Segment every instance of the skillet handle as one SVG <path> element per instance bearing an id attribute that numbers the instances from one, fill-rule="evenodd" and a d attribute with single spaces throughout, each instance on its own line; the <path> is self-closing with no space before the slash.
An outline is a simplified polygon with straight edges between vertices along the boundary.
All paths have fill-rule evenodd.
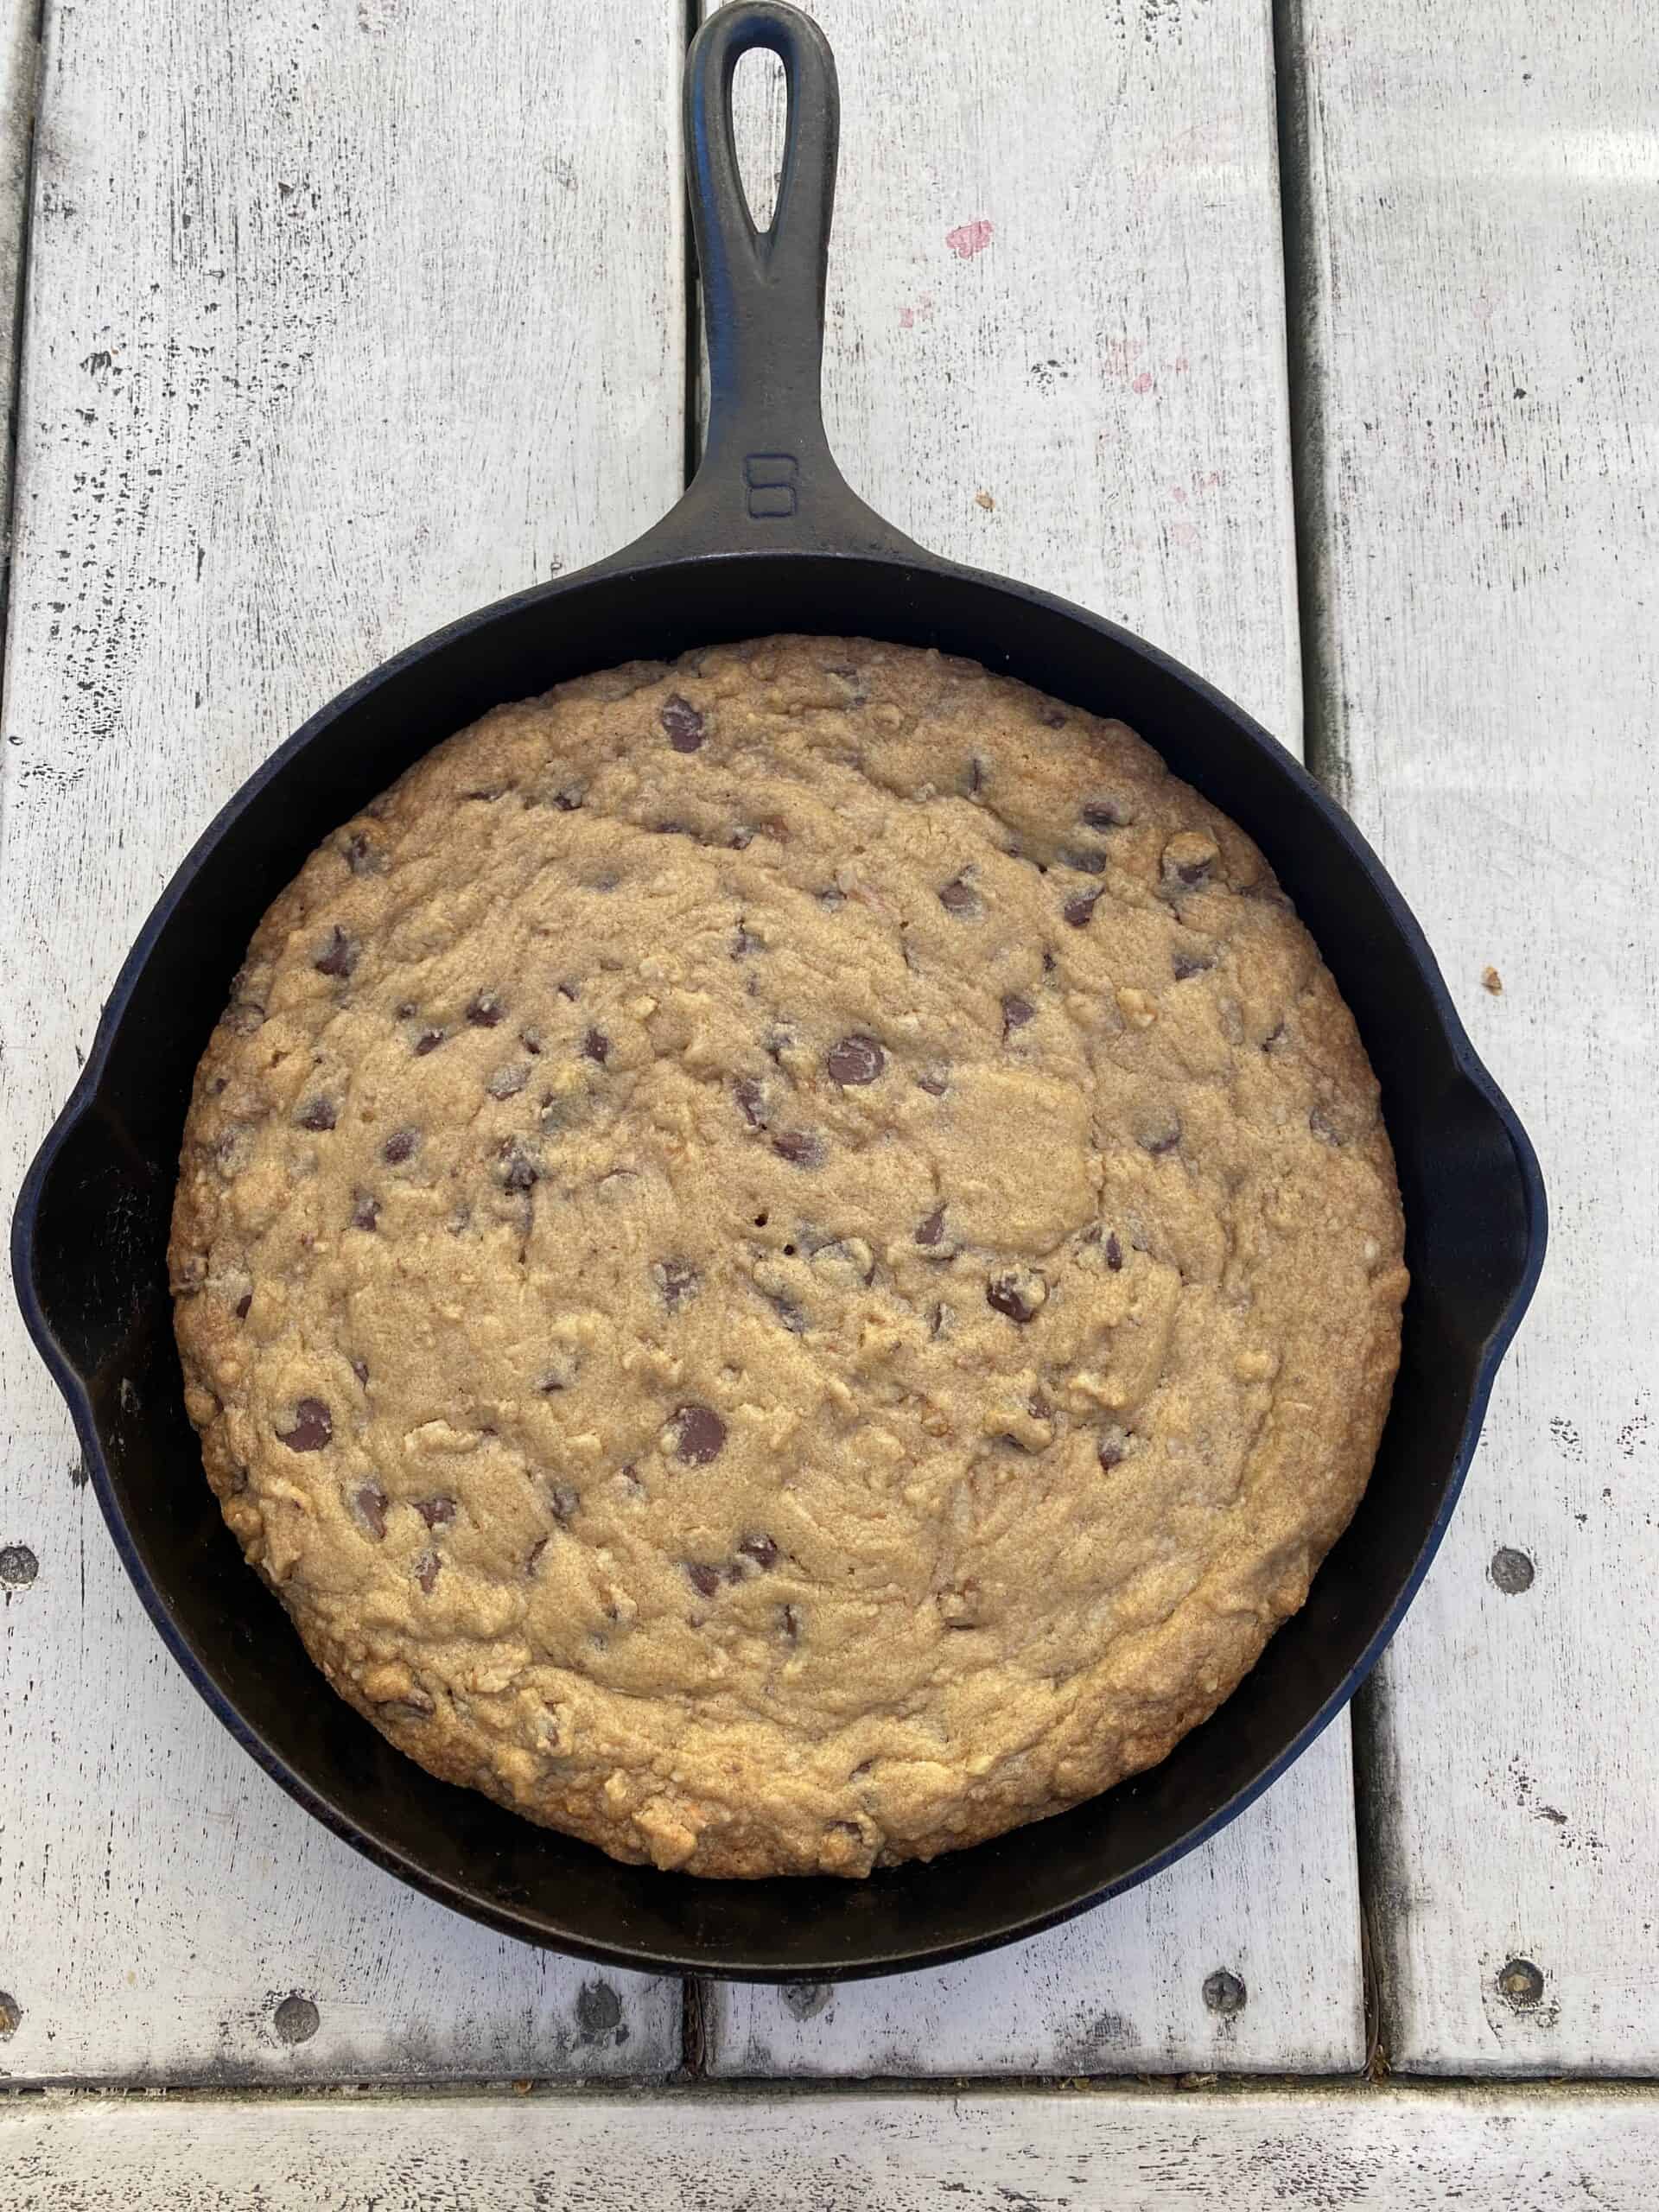
<path id="1" fill-rule="evenodd" d="M 685 162 L 709 348 L 709 427 L 703 457 L 690 487 L 675 510 L 620 556 L 758 552 L 919 554 L 920 550 L 874 512 L 848 486 L 830 454 L 823 421 L 820 391 L 825 286 L 839 130 L 839 99 L 833 54 L 818 25 L 784 0 L 736 0 L 712 15 L 691 42 L 684 77 Z M 788 99 L 785 152 L 772 222 L 765 232 L 756 230 L 741 181 L 734 138 L 731 88 L 739 60 L 756 48 L 773 52 L 784 64 Z"/>

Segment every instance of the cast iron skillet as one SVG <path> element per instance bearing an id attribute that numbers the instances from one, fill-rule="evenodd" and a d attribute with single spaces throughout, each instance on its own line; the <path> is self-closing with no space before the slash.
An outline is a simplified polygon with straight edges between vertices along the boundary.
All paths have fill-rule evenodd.
<path id="1" fill-rule="evenodd" d="M 855 1976 L 937 1962 L 1031 1933 L 1141 1879 L 1215 1833 L 1281 1772 L 1353 1694 L 1398 1624 L 1441 1537 L 1472 1452 L 1493 1375 L 1537 1279 L 1545 1243 L 1545 1193 L 1530 1143 L 1468 1044 L 1419 926 L 1351 822 L 1268 735 L 1206 683 L 1123 630 L 1036 589 L 944 563 L 902 537 L 850 492 L 830 458 L 818 406 L 822 312 L 838 116 L 832 60 L 820 32 L 789 6 L 753 0 L 716 14 L 694 42 L 687 68 L 687 160 L 711 357 L 707 457 L 680 505 L 626 552 L 469 616 L 388 662 L 321 711 L 264 766 L 199 840 L 147 922 L 111 992 L 86 1068 L 25 1180 L 14 1224 L 14 1271 L 27 1324 L 67 1398 L 115 1542 L 161 1635 L 219 1719 L 299 1802 L 377 1862 L 445 1903 L 518 1936 L 624 1966 L 764 1978 Z M 964 1853 L 849 1884 L 819 1879 L 721 1884 L 626 1866 L 425 1775 L 330 1692 L 220 1522 L 182 1406 L 163 1256 L 190 1077 L 258 917 L 319 841 L 433 745 L 494 705 L 633 657 L 668 658 L 693 645 L 786 630 L 870 635 L 967 654 L 1081 706 L 1123 717 L 1262 846 L 1323 950 L 1379 1072 L 1404 1196 L 1412 1278 L 1400 1375 L 1374 1478 L 1352 1525 L 1317 1576 L 1309 1600 L 1220 1712 L 1154 1771 L 1072 1812 Z M 782 58 L 791 100 L 786 154 L 772 227 L 760 236 L 749 218 L 733 153 L 729 93 L 738 57 L 759 46 Z"/>

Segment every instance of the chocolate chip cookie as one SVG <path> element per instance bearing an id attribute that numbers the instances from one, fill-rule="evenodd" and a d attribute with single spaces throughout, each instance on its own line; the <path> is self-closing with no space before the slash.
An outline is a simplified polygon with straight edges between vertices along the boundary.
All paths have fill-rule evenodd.
<path id="1" fill-rule="evenodd" d="M 438 748 L 318 849 L 263 920 L 200 1069 L 187 1124 L 170 1255 L 188 1403 L 226 1519 L 335 1689 L 425 1768 L 626 1859 L 717 1876 L 841 1872 L 941 1853 L 1059 1810 L 1159 1760 L 1226 1697 L 1306 1592 L 1366 1484 L 1396 1367 L 1403 1291 L 1402 1217 L 1375 1082 L 1347 1008 L 1260 853 L 1127 729 L 938 653 L 854 639 L 778 637 L 602 672 L 494 713 Z"/>

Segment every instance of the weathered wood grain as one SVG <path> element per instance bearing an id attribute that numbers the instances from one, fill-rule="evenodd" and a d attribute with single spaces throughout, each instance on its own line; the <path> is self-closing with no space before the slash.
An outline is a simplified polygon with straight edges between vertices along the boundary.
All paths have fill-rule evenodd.
<path id="1" fill-rule="evenodd" d="M 1040 2207 L 1046 2212 L 1183 2212 L 1221 2203 L 1248 2212 L 1292 2204 L 1355 2212 L 1646 2212 L 1659 2145 L 1659 2104 L 1650 2091 L 1380 2090 L 1352 2086 L 1338 2089 L 924 2094 L 678 2094 L 624 2098 L 557 2092 L 528 2098 L 276 2098 L 235 2104 L 200 2100 L 29 2099 L 0 2113 L 0 2151 L 15 2212 L 301 2212 L 325 2201 L 338 2212 L 417 2212 L 442 2203 L 476 2212 L 626 2212 L 683 2203 L 706 2212 L 747 2212 L 757 2204 L 810 2206 L 813 2212 L 932 2212 L 943 2202 L 969 2212 Z"/>
<path id="2" fill-rule="evenodd" d="M 1367 1833 L 1388 2042 L 1395 2065 L 1433 2071 L 1643 2071 L 1659 2067 L 1654 1815 L 1659 1795 L 1659 1675 L 1652 1594 L 1659 1581 L 1659 1408 L 1654 1403 L 1659 1186 L 1652 1104 L 1659 1083 L 1659 816 L 1651 724 L 1659 668 L 1659 379 L 1651 339 L 1659 306 L 1653 207 L 1659 175 L 1659 47 L 1637 10 L 1559 10 L 1529 0 L 1448 14 L 1421 1 L 1318 0 L 1289 43 L 1306 191 L 1296 212 L 1306 293 L 1307 539 L 1316 553 L 1319 751 L 1423 918 L 1473 1036 L 1536 1139 L 1552 1195 L 1552 1251 L 1537 1300 L 1497 1390 L 1481 1452 L 1445 1549 L 1378 1681 L 1365 1730 Z"/>
<path id="3" fill-rule="evenodd" d="M 625 541 L 668 505 L 682 479 L 684 321 L 677 113 L 683 22 L 671 8 L 551 10 L 530 0 L 138 0 L 57 4 L 48 11 L 22 385 L 3 775 L 7 957 L 0 966 L 0 1115 L 7 1193 L 69 1085 L 124 949 L 162 884 L 212 813 L 282 736 L 347 680 L 447 617 Z M 679 1990 L 519 1948 L 412 1896 L 323 1833 L 235 1750 L 156 1642 L 78 1476 L 67 1421 L 7 1300 L 0 1320 L 3 1387 L 0 1675 L 6 1784 L 0 1834 L 0 2069 L 16 2081 L 662 2072 L 678 2063 Z"/>
<path id="4" fill-rule="evenodd" d="M 1205 671 L 1294 745 L 1300 729 L 1299 670 L 1269 9 L 1263 0 L 1184 10 L 1135 0 L 1105 7 L 1039 0 L 1017 11 L 976 0 L 943 16 L 922 0 L 813 0 L 836 52 L 843 101 L 841 171 L 830 282 L 827 414 L 837 456 L 866 498 L 925 543 L 1109 611 Z M 825 1992 L 711 1987 L 707 2002 L 712 2069 L 724 2075 L 1357 2068 L 1364 2053 L 1346 1723 L 1232 1830 L 1143 1891 L 1017 1949 L 940 1973 Z M 739 75 L 737 108 L 751 175 L 774 172 L 781 136 L 775 77 L 755 60 Z"/>

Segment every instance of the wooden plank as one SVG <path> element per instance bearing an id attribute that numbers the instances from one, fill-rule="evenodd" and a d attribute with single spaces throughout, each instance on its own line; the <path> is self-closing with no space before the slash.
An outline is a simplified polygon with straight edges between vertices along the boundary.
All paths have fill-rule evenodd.
<path id="1" fill-rule="evenodd" d="M 1380 2090 L 1352 2086 L 1339 2089 L 1188 2092 L 1122 2088 L 1080 2094 L 824 2094 L 696 2092 L 623 2098 L 556 2092 L 532 2097 L 265 2099 L 254 2101 L 60 2098 L 20 2101 L 0 2114 L 0 2144 L 12 2212 L 310 2212 L 325 2175 L 327 2202 L 344 2212 L 404 2212 L 442 2203 L 489 2212 L 534 2204 L 542 2212 L 639 2212 L 639 2207 L 693 2203 L 702 2212 L 744 2212 L 759 2204 L 810 2205 L 815 2212 L 930 2212 L 946 2201 L 961 2211 L 1186 2212 L 1222 2202 L 1243 2212 L 1294 2203 L 1362 2212 L 1434 2212 L 1452 2200 L 1465 2212 L 1635 2212 L 1649 2204 L 1659 2136 L 1659 2102 L 1643 2091 Z"/>
<path id="2" fill-rule="evenodd" d="M 1319 0 L 1291 45 L 1303 139 L 1299 232 L 1306 285 L 1309 536 L 1328 550 L 1313 582 L 1324 608 L 1315 720 L 1345 795 L 1425 922 L 1473 1037 L 1536 1139 L 1552 1192 L 1552 1249 L 1540 1294 L 1497 1391 L 1480 1454 L 1446 1548 L 1380 1679 L 1368 1719 L 1368 1842 L 1389 2044 L 1395 2064 L 1433 2071 L 1652 2071 L 1659 2065 L 1653 1813 L 1659 1789 L 1659 1650 L 1650 1595 L 1659 1580 L 1659 1409 L 1653 1402 L 1659 1184 L 1651 1107 L 1659 1077 L 1659 941 L 1652 920 L 1659 824 L 1651 721 L 1659 670 L 1659 378 L 1649 336 L 1659 312 L 1652 207 L 1659 170 L 1659 51 L 1630 8 L 1558 10 L 1536 0 L 1448 14 L 1422 0 Z"/>
<path id="3" fill-rule="evenodd" d="M 826 405 L 833 443 L 852 480 L 875 506 L 926 544 L 1109 611 L 1204 670 L 1294 744 L 1300 722 L 1269 5 L 1263 0 L 1196 10 L 1033 0 L 1018 16 L 983 0 L 943 18 L 925 0 L 814 0 L 837 55 L 843 100 L 841 176 L 830 274 Z M 1149 1889 L 1018 1949 L 945 1972 L 825 1992 L 712 1987 L 706 1995 L 712 2069 L 720 2073 L 1062 2072 L 1141 2068 L 1356 2068 L 1364 2055 L 1346 1722 L 1249 1816 Z M 740 70 L 737 107 L 750 175 L 774 173 L 780 136 L 775 75 L 756 57 Z M 1244 2010 L 1217 2010 L 1204 1992 L 1215 1974 L 1236 1974 L 1248 1992 Z"/>
<path id="4" fill-rule="evenodd" d="M 627 539 L 670 503 L 683 474 L 683 296 L 677 113 L 683 26 L 675 10 L 570 11 L 478 0 L 128 0 L 100 6 L 61 3 L 48 10 L 29 293 L 3 763 L 8 955 L 0 987 L 6 1193 L 71 1083 L 124 945 L 193 836 L 271 747 L 345 682 L 444 619 Z M 310 1822 L 234 1748 L 156 1643 L 77 1474 L 67 1420 L 6 1300 L 3 1305 L 5 1587 L 0 1644 L 7 1782 L 0 1853 L 0 2065 L 15 2079 L 220 2080 L 664 2071 L 678 2060 L 678 1986 L 614 1975 L 508 1943 L 404 1891 Z"/>

